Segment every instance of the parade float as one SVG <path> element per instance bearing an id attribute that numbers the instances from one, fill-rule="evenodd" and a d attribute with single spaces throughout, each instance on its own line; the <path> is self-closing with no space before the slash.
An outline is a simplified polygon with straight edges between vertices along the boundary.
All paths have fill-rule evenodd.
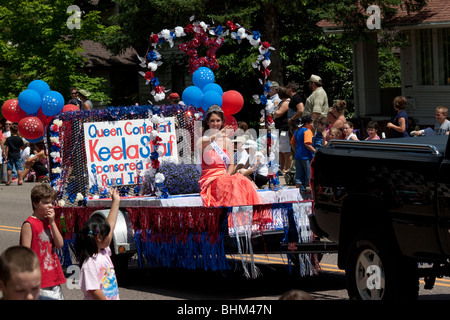
<path id="1" fill-rule="evenodd" d="M 259 32 L 247 30 L 229 21 L 225 26 L 212 27 L 200 22 L 193 22 L 185 27 L 177 27 L 172 30 L 165 29 L 149 37 L 149 47 L 144 57 L 139 57 L 141 66 L 147 70 L 140 72 L 149 86 L 155 102 L 164 101 L 168 90 L 159 83 L 156 72 L 162 61 L 158 48 L 164 44 L 174 45 L 175 39 L 190 38 L 177 46 L 189 57 L 189 69 L 194 85 L 186 88 L 182 94 L 183 104 L 171 105 L 155 104 L 113 107 L 84 111 L 61 103 L 61 97 L 39 80 L 15 101 L 9 101 L 3 112 L 19 124 L 20 133 L 31 142 L 46 140 L 48 145 L 51 185 L 58 193 L 56 212 L 58 225 L 66 242 L 60 253 L 62 266 L 74 265 L 73 247 L 76 233 L 93 214 L 107 216 L 111 202 L 107 188 L 116 187 L 121 194 L 120 210 L 112 244 L 116 270 L 125 269 L 131 256 L 137 257 L 140 267 L 145 265 L 217 271 L 228 271 L 236 262 L 247 277 L 255 278 L 260 274 L 252 256 L 257 253 L 285 254 L 287 266 L 296 265 L 301 276 L 317 274 L 319 267 L 317 252 L 331 252 L 332 248 L 316 241 L 310 227 L 308 217 L 312 209 L 312 201 L 303 199 L 297 188 L 285 188 L 279 184 L 276 155 L 269 163 L 269 186 L 258 191 L 264 200 L 262 205 L 223 207 L 205 207 L 199 194 L 198 180 L 200 176 L 198 154 L 195 149 L 195 141 L 202 136 L 202 121 L 209 106 L 218 104 L 224 112 L 227 124 L 236 130 L 236 119 L 232 116 L 241 109 L 244 102 L 239 92 L 233 90 L 225 91 L 215 82 L 213 70 L 217 70 L 216 52 L 228 38 L 238 42 L 247 41 L 260 52 L 253 66 L 258 72 L 264 93 L 253 97 L 260 104 L 267 122 L 271 120 L 265 110 L 274 109 L 266 97 L 272 85 L 268 82 L 271 45 L 266 42 L 261 42 Z M 278 154 L 275 134 L 260 130 L 267 153 Z M 202 45 L 208 49 L 205 57 L 198 57 L 197 48 Z M 244 133 L 232 130 L 230 138 Z"/>

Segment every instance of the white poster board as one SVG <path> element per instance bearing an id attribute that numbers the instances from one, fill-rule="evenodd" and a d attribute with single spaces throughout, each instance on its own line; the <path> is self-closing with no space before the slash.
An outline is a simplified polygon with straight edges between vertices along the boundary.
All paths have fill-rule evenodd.
<path id="1" fill-rule="evenodd" d="M 151 167 L 150 157 L 151 152 L 158 151 L 160 152 L 159 160 L 177 162 L 178 158 L 177 142 L 175 128 L 175 121 L 174 117 L 161 118 L 163 120 L 159 123 L 152 123 L 150 119 L 126 120 L 110 122 L 106 122 L 84 123 L 84 137 L 87 165 L 89 176 L 89 186 L 98 185 L 98 187 L 128 185 L 141 183 L 145 172 Z M 155 150 L 154 140 L 152 140 L 152 132 L 156 132 L 156 136 L 161 138 L 161 145 Z"/>

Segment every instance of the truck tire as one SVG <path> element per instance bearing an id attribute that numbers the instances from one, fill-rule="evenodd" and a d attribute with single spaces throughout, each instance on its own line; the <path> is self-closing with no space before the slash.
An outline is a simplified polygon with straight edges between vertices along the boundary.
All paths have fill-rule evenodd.
<path id="1" fill-rule="evenodd" d="M 379 231 L 371 230 L 366 230 L 355 237 L 351 243 L 347 254 L 346 265 L 346 275 L 348 295 L 351 300 L 415 300 L 418 296 L 419 284 L 417 272 L 417 263 L 402 256 L 393 244 L 386 240 L 386 235 Z"/>

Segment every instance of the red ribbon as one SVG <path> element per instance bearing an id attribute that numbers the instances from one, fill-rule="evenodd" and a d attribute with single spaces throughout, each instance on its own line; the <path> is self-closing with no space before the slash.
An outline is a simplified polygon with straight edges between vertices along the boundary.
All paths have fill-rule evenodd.
<path id="1" fill-rule="evenodd" d="M 196 241 L 201 241 L 201 235 L 206 233 L 208 239 L 212 244 L 219 240 L 220 232 L 220 218 L 223 212 L 223 208 L 199 207 L 128 207 L 126 209 L 131 223 L 135 232 L 141 229 L 141 234 L 145 239 L 147 230 L 151 230 L 151 241 L 158 242 L 169 242 L 174 240 L 186 242 L 189 235 L 194 235 Z"/>
<path id="2" fill-rule="evenodd" d="M 104 206 L 90 207 L 61 207 L 55 206 L 55 221 L 64 238 L 68 240 L 72 238 L 73 234 L 77 232 L 82 228 L 85 223 L 95 211 L 104 209 Z M 61 215 L 65 216 L 64 217 L 65 227 L 65 232 L 63 232 L 61 224 Z"/>

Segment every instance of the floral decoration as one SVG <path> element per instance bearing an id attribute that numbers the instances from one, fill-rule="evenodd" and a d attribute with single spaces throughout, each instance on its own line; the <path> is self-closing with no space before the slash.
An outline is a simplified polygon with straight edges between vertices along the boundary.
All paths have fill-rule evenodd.
<path id="1" fill-rule="evenodd" d="M 180 44 L 178 48 L 186 54 L 189 58 L 189 73 L 192 74 L 200 67 L 203 66 L 208 67 L 213 70 L 217 70 L 219 67 L 216 57 L 216 53 L 218 49 L 222 46 L 225 41 L 223 37 L 219 37 L 215 39 L 209 38 L 206 32 L 203 28 L 195 28 L 196 31 L 194 35 L 192 40 L 188 42 Z M 207 47 L 206 57 L 199 57 L 196 49 L 203 45 Z"/>
<path id="2" fill-rule="evenodd" d="M 167 188 L 165 188 L 164 183 L 165 178 L 163 174 L 159 172 L 160 164 L 159 158 L 162 154 L 162 150 L 159 149 L 159 147 L 163 147 L 162 140 L 154 129 L 149 136 L 150 140 L 149 145 L 152 151 L 150 154 L 148 161 L 151 163 L 151 166 L 144 175 L 144 187 L 142 188 L 144 193 L 154 195 L 159 198 L 167 198 L 169 195 Z M 151 115 L 149 119 L 153 124 L 155 129 L 159 123 L 163 122 L 163 118 L 157 115 Z M 139 187 L 138 191 L 142 190 Z M 152 183 L 152 179 L 154 180 Z"/>
<path id="3" fill-rule="evenodd" d="M 51 168 L 52 166 L 51 173 L 51 179 L 50 184 L 56 191 L 60 191 L 63 186 L 63 183 L 61 177 L 61 171 L 62 173 L 61 167 L 62 161 L 60 153 L 61 147 L 59 136 L 60 127 L 63 125 L 63 121 L 57 119 L 53 121 L 53 124 L 49 127 L 50 153 L 50 159 L 52 163 Z"/>
<path id="4" fill-rule="evenodd" d="M 251 65 L 259 71 L 260 77 L 259 81 L 263 86 L 267 81 L 271 71 L 268 68 L 270 64 L 270 55 L 272 50 L 276 50 L 267 41 L 261 42 L 261 33 L 258 31 L 250 31 L 232 21 L 227 21 L 225 26 L 211 26 L 202 21 L 194 21 L 195 17 L 191 16 L 190 23 L 184 27 L 178 26 L 172 30 L 164 29 L 158 33 L 152 33 L 149 37 L 149 45 L 146 53 L 144 57 L 139 57 L 141 67 L 150 69 L 148 72 L 139 72 L 146 79 L 146 85 L 152 85 L 153 89 L 151 92 L 157 102 L 165 99 L 165 93 L 169 91 L 159 84 L 159 79 L 155 76 L 155 72 L 162 63 L 162 58 L 156 48 L 168 43 L 172 48 L 176 39 L 191 35 L 192 39 L 179 45 L 178 48 L 186 54 L 189 58 L 189 71 L 192 75 L 199 67 L 203 66 L 208 67 L 213 70 L 217 70 L 219 67 L 216 57 L 216 52 L 225 42 L 227 36 L 241 44 L 243 40 L 248 40 L 250 44 L 255 47 L 259 46 L 259 54 L 257 60 Z M 203 44 L 207 49 L 206 56 L 199 57 L 197 50 Z"/>

